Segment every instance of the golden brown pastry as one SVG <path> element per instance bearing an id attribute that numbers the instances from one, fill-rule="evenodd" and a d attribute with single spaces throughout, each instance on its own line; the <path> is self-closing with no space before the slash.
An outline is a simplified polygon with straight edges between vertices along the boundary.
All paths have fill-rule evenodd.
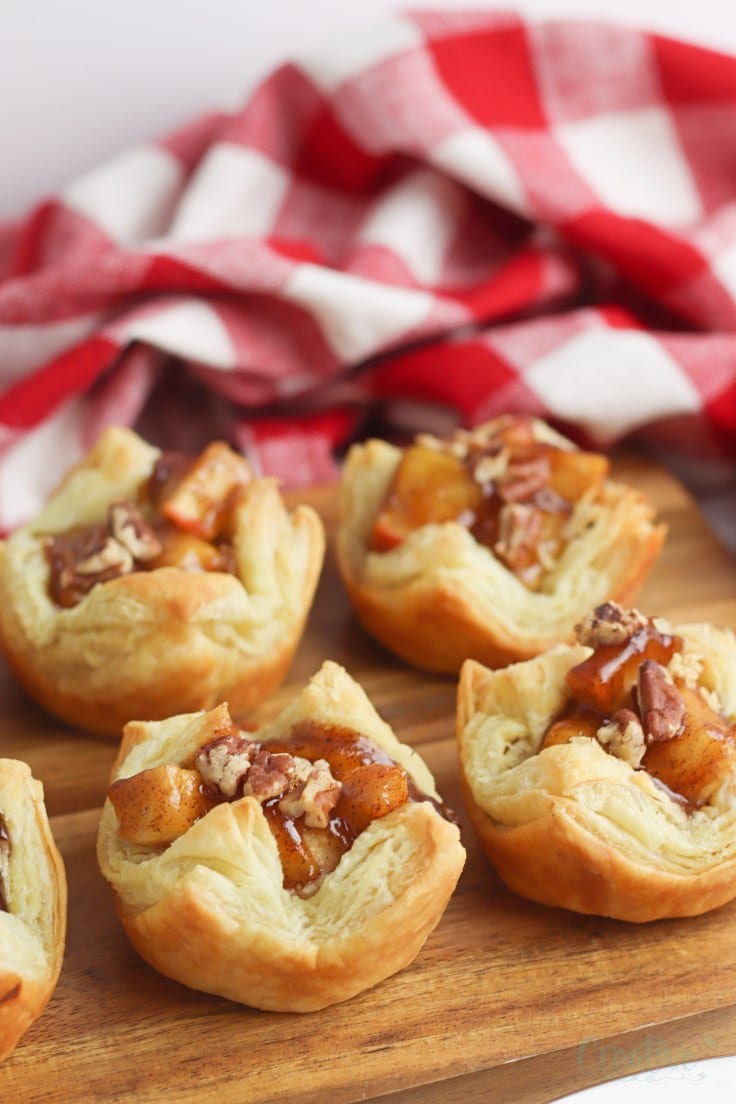
<path id="1" fill-rule="evenodd" d="M 123 927 L 140 954 L 162 973 L 187 985 L 267 1010 L 312 1011 L 351 997 L 410 964 L 441 917 L 463 867 L 465 855 L 457 826 L 446 819 L 429 770 L 415 751 L 400 742 L 375 711 L 362 689 L 337 665 L 328 661 L 300 694 L 272 723 L 249 733 L 237 730 L 224 704 L 211 712 L 177 716 L 160 722 L 127 724 L 99 830 L 98 856 L 102 873 L 113 887 Z"/>
<path id="2" fill-rule="evenodd" d="M 509 888 L 544 904 L 631 921 L 700 914 L 736 897 L 736 639 L 730 631 L 699 624 L 675 627 L 607 602 L 580 622 L 576 646 L 561 645 L 534 659 L 494 672 L 469 659 L 462 667 L 458 694 L 457 735 L 461 780 L 468 811 L 483 848 Z"/>
<path id="3" fill-rule="evenodd" d="M 287 512 L 274 479 L 254 477 L 246 461 L 222 443 L 214 442 L 196 460 L 159 452 L 128 429 L 107 429 L 87 457 L 69 473 L 39 516 L 0 545 L 0 642 L 12 669 L 27 692 L 54 715 L 93 732 L 118 736 L 124 723 L 133 718 L 159 719 L 175 712 L 208 708 L 226 697 L 237 716 L 267 697 L 282 680 L 301 636 L 324 558 L 324 531 L 319 517 L 306 505 Z"/>
<path id="4" fill-rule="evenodd" d="M 377 439 L 351 448 L 344 468 L 341 491 L 341 518 L 337 547 L 338 565 L 355 610 L 365 628 L 392 651 L 416 666 L 439 672 L 456 672 L 469 656 L 493 667 L 536 655 L 556 642 L 573 640 L 573 626 L 593 604 L 608 599 L 631 602 L 664 540 L 665 528 L 653 524 L 653 510 L 638 491 L 608 480 L 608 460 L 600 454 L 582 452 L 538 419 L 505 415 L 471 432 L 459 431 L 446 440 L 423 436 L 406 451 Z"/>
<path id="5" fill-rule="evenodd" d="M 67 889 L 64 867 L 52 836 L 46 813 L 42 784 L 32 777 L 30 769 L 24 762 L 0 758 L 0 1061 L 11 1052 L 24 1032 L 41 1014 L 54 991 L 62 964 L 65 938 Z"/>

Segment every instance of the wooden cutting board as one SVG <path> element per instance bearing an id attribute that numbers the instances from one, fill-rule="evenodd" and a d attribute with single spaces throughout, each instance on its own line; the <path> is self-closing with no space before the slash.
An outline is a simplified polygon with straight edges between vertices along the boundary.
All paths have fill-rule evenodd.
<path id="1" fill-rule="evenodd" d="M 445 798 L 460 814 L 469 861 L 444 917 L 412 967 L 347 1003 L 310 1015 L 265 1014 L 187 989 L 156 974 L 138 958 L 123 936 L 94 857 L 97 822 L 115 749 L 109 741 L 81 736 L 50 718 L 25 699 L 4 670 L 0 674 L 0 753 L 25 759 L 44 783 L 53 829 L 64 856 L 69 877 L 69 929 L 65 962 L 57 990 L 43 1017 L 32 1026 L 0 1070 L 0 1099 L 15 1102 L 161 1101 L 164 1097 L 181 1102 L 348 1102 L 385 1096 L 396 1102 L 546 1102 L 569 1090 L 655 1066 L 736 1052 L 736 903 L 699 918 L 638 926 L 564 913 L 524 901 L 504 889 L 480 855 L 465 820 L 456 777 L 453 733 L 455 680 L 412 672 L 367 638 L 352 616 L 329 553 L 310 623 L 286 684 L 260 715 L 274 715 L 327 657 L 338 660 L 359 680 L 398 736 L 421 749 Z M 676 621 L 701 620 L 736 626 L 736 564 L 710 534 L 690 498 L 670 476 L 644 460 L 619 460 L 616 473 L 648 492 L 670 527 L 669 541 L 639 601 L 640 607 Z M 316 506 L 334 532 L 335 492 L 329 487 L 300 496 Z"/>

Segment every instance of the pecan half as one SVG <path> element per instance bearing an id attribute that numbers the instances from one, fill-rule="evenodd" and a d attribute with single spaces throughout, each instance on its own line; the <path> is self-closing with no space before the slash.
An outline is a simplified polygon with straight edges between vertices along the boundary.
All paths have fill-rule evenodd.
<path id="1" fill-rule="evenodd" d="M 648 620 L 636 609 L 627 609 L 614 602 L 607 602 L 598 606 L 579 623 L 575 627 L 575 632 L 578 643 L 595 648 L 604 645 L 621 644 L 628 640 L 640 629 L 646 627 Z"/>
<path id="2" fill-rule="evenodd" d="M 682 732 L 686 715 L 685 703 L 677 688 L 668 679 L 663 668 L 653 660 L 646 659 L 640 666 L 638 672 L 637 693 L 643 729 L 648 743 L 671 740 Z"/>

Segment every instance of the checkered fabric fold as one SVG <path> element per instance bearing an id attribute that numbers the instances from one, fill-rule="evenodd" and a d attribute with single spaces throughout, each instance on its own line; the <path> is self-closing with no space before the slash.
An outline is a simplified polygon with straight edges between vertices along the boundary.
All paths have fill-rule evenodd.
<path id="1" fill-rule="evenodd" d="M 15 223 L 0 226 L 0 527 L 7 530 L 33 514 L 54 482 L 109 422 L 129 424 L 163 445 L 187 447 L 223 435 L 291 485 L 333 479 L 340 449 L 357 436 L 473 424 L 508 409 L 546 416 L 584 443 L 606 448 L 630 436 L 694 462 L 696 473 L 732 472 L 736 435 L 736 58 L 652 34 L 585 22 L 524 22 L 511 13 L 415 12 L 368 27 L 275 71 L 238 111 L 211 113 L 163 139 L 129 151 L 80 178 Z"/>

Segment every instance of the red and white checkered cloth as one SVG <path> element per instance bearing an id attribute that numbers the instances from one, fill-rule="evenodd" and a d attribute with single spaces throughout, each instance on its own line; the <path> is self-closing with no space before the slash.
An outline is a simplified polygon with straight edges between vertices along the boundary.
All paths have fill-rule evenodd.
<path id="1" fill-rule="evenodd" d="M 36 512 L 45 493 L 109 422 L 126 423 L 168 447 L 224 435 L 289 484 L 328 480 L 336 475 L 336 449 L 365 433 L 447 427 L 456 420 L 472 424 L 505 410 L 525 410 L 549 418 L 583 442 L 605 448 L 631 434 L 697 462 L 701 473 L 736 471 L 736 58 L 651 34 L 585 22 L 524 22 L 511 13 L 417 12 L 371 26 L 274 72 L 239 111 L 208 115 L 167 138 L 131 150 L 73 183 L 15 224 L 0 226 L 0 526 L 6 530 Z"/>

